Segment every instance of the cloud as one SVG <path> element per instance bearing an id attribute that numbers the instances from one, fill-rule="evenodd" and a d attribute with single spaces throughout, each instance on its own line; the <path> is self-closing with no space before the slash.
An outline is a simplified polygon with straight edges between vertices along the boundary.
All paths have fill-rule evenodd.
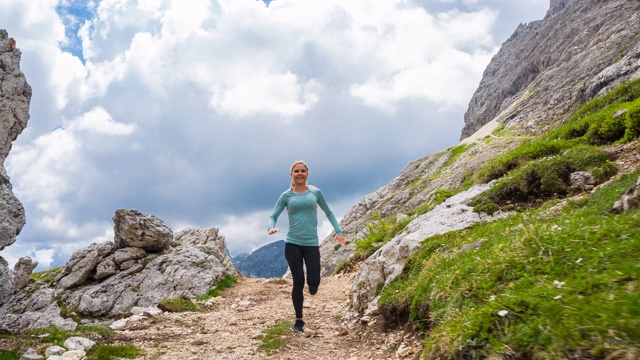
<path id="1" fill-rule="evenodd" d="M 489 60 L 518 23 L 542 18 L 548 4 L 517 4 L 505 0 L 436 2 L 395 0 L 373 3 L 362 0 L 344 1 L 278 0 L 266 5 L 257 0 L 181 1 L 123 0 L 81 1 L 35 1 L 0 0 L 0 19 L 22 52 L 21 67 L 33 89 L 29 126 L 17 140 L 5 164 L 17 196 L 25 206 L 28 221 L 15 244 L 0 253 L 7 260 L 26 255 L 43 257 L 42 266 L 60 266 L 74 250 L 113 238 L 112 216 L 117 208 L 134 208 L 157 216 L 175 231 L 185 226 L 219 227 L 232 253 L 249 251 L 276 239 L 265 236 L 266 220 L 277 198 L 289 182 L 288 168 L 294 160 L 305 159 L 311 167 L 311 183 L 322 188 L 337 217 L 342 217 L 359 198 L 390 182 L 409 161 L 456 144 L 463 124 L 463 114 Z M 328 229 L 322 219 L 321 233 Z"/>

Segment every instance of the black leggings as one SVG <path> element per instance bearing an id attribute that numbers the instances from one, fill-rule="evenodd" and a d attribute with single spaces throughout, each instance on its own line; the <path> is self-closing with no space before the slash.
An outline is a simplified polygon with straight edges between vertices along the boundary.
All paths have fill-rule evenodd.
<path id="1" fill-rule="evenodd" d="M 307 282 L 309 286 L 309 292 L 312 296 L 316 294 L 320 283 L 320 257 L 319 246 L 302 246 L 289 243 L 285 243 L 285 257 L 288 263 L 293 280 L 292 299 L 296 317 L 300 319 L 303 317 L 303 306 L 304 298 L 303 291 L 305 282 L 303 264 L 306 265 L 307 278 Z"/>

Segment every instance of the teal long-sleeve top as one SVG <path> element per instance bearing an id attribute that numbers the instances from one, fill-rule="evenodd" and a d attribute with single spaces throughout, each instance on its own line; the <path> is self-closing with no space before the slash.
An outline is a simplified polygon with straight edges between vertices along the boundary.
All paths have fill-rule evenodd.
<path id="1" fill-rule="evenodd" d="M 322 193 L 318 188 L 312 186 L 308 186 L 308 190 L 300 194 L 296 193 L 289 189 L 282 193 L 279 198 L 269 219 L 268 230 L 274 229 L 279 216 L 286 207 L 289 221 L 289 229 L 286 239 L 287 242 L 303 246 L 319 246 L 319 240 L 317 232 L 317 207 L 319 206 L 324 212 L 337 234 L 342 235 L 342 231 L 333 213 L 328 206 Z"/>

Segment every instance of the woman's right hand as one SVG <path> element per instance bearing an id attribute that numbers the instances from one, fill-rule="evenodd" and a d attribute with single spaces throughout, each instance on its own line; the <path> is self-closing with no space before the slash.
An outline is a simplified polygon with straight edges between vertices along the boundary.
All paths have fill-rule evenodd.
<path id="1" fill-rule="evenodd" d="M 270 229 L 268 232 L 268 235 L 271 235 L 280 231 L 278 228 L 272 228 L 274 229 Z"/>

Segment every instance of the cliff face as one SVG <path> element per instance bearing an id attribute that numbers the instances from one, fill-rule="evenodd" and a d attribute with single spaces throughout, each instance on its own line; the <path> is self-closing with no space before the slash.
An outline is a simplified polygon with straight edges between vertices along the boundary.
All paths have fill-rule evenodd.
<path id="1" fill-rule="evenodd" d="M 465 116 L 461 139 L 467 138 L 487 123 L 495 119 L 506 126 L 533 134 L 538 134 L 563 121 L 574 105 L 585 102 L 625 81 L 640 77 L 640 2 L 624 0 L 552 0 L 548 11 L 544 19 L 526 24 L 521 24 L 493 58 L 483 74 L 483 78 L 472 98 Z"/>
<path id="2" fill-rule="evenodd" d="M 29 118 L 29 107 L 32 91 L 19 67 L 21 52 L 17 49 L 15 40 L 9 37 L 6 31 L 0 29 L 0 164 L 0 250 L 14 243 L 25 222 L 25 212 L 22 205 L 12 192 L 12 186 L 4 166 L 4 162 L 11 148 L 13 142 L 26 126 Z M 7 261 L 0 256 L 0 305 L 13 293 L 15 281 L 15 275 L 9 270 Z"/>

